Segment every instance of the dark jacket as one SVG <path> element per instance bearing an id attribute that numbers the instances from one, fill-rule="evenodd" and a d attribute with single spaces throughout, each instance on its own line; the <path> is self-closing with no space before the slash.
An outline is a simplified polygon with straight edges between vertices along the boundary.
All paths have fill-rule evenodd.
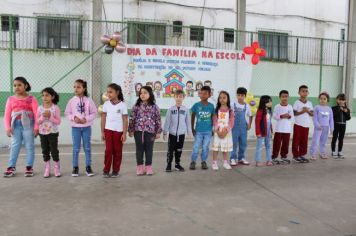
<path id="1" fill-rule="evenodd" d="M 334 122 L 336 124 L 346 124 L 346 120 L 347 121 L 351 119 L 350 110 L 346 106 L 347 112 L 345 112 L 341 111 L 340 106 L 334 106 L 332 107 Z"/>

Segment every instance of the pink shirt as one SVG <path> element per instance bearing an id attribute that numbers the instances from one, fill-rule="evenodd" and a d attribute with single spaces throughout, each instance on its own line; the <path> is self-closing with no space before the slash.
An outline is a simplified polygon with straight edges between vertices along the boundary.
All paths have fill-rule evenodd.
<path id="1" fill-rule="evenodd" d="M 85 96 L 81 97 L 75 96 L 71 99 L 70 99 L 67 105 L 64 113 L 66 118 L 71 122 L 71 126 L 74 127 L 87 127 L 92 125 L 96 117 L 97 113 L 97 109 L 92 99 Z M 85 118 L 87 123 L 83 124 L 79 124 L 74 121 L 75 116 L 81 119 Z"/>
<path id="2" fill-rule="evenodd" d="M 15 96 L 10 96 L 7 100 L 5 107 L 4 121 L 5 123 L 5 129 L 8 130 L 11 128 L 12 113 L 15 112 L 20 112 L 25 111 L 29 112 L 29 117 L 34 120 L 34 130 L 38 130 L 39 127 L 36 118 L 35 114 L 37 113 L 38 105 L 38 103 L 35 97 L 31 95 L 28 96 L 24 98 L 18 98 Z M 16 117 L 16 119 L 20 119 L 21 117 L 20 115 Z"/>
<path id="3" fill-rule="evenodd" d="M 39 106 L 38 108 L 36 118 L 37 116 L 37 121 L 39 125 L 39 133 L 43 135 L 45 135 L 53 133 L 58 133 L 58 125 L 59 125 L 61 121 L 60 110 L 58 106 L 54 104 L 49 108 L 44 108 L 43 106 Z M 51 115 L 49 118 L 43 116 L 44 111 L 50 111 Z"/>

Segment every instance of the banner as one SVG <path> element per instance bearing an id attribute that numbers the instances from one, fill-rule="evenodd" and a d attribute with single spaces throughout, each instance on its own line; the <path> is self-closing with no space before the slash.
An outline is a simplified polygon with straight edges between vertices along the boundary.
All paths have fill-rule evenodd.
<path id="1" fill-rule="evenodd" d="M 125 100 L 130 108 L 136 101 L 138 96 L 138 92 L 141 87 L 147 85 L 153 88 L 157 104 L 162 109 L 166 109 L 175 104 L 173 98 L 174 91 L 181 88 L 187 94 L 184 103 L 189 109 L 195 102 L 199 101 L 198 93 L 202 86 L 206 85 L 211 87 L 212 91 L 212 96 L 209 101 L 215 105 L 218 97 L 219 91 L 224 90 L 229 92 L 231 100 L 236 99 L 236 89 L 241 86 L 246 87 L 249 91 L 252 73 L 252 66 L 250 56 L 245 54 L 241 51 L 229 50 L 220 50 L 201 48 L 146 45 L 128 45 L 126 53 L 123 54 L 113 53 L 112 66 L 112 75 L 113 81 L 122 87 Z"/>

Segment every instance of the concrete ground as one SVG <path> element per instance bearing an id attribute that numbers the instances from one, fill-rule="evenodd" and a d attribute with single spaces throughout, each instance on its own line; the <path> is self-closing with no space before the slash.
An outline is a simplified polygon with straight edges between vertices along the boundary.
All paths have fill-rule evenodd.
<path id="1" fill-rule="evenodd" d="M 70 177 L 71 167 L 71 147 L 61 146 L 62 178 L 42 178 L 43 165 L 39 147 L 37 150 L 35 170 L 36 174 L 33 178 L 23 178 L 24 166 L 24 156 L 19 157 L 17 176 L 10 179 L 0 178 L 0 236 L 27 236 L 58 235 L 75 236 L 88 235 L 143 235 L 147 236 L 172 235 L 196 236 L 225 235 L 300 235 L 315 236 L 356 235 L 356 138 L 347 138 L 345 146 L 346 160 L 319 160 L 309 164 L 293 164 L 285 166 L 263 167 L 237 167 L 230 171 L 222 170 L 215 172 L 210 169 L 206 171 L 199 169 L 193 171 L 164 173 L 166 143 L 157 143 L 155 148 L 154 163 L 155 176 L 136 177 L 135 173 L 135 153 L 133 145 L 126 145 L 124 149 L 124 159 L 120 178 L 114 179 L 105 179 L 100 176 L 103 163 L 103 145 L 93 145 L 93 168 L 98 175 L 91 178 L 82 175 L 77 178 Z M 3 171 L 7 164 L 8 150 L 0 150 L 0 165 Z M 188 169 L 191 143 L 186 143 L 183 161 L 184 166 Z M 255 144 L 249 142 L 248 159 L 252 160 Z M 84 169 L 83 158 L 81 158 L 81 174 Z"/>

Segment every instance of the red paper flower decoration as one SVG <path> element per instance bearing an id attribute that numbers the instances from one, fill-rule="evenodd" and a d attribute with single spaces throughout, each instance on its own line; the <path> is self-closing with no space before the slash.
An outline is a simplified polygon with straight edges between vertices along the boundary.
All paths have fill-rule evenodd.
<path id="1" fill-rule="evenodd" d="M 253 55 L 251 61 L 253 65 L 259 64 L 257 63 L 259 62 L 261 55 L 262 57 L 266 56 L 266 51 L 264 49 L 260 48 L 260 46 L 258 42 L 253 42 L 251 46 L 252 47 L 246 47 L 243 49 L 244 53 L 248 54 L 252 54 Z"/>

